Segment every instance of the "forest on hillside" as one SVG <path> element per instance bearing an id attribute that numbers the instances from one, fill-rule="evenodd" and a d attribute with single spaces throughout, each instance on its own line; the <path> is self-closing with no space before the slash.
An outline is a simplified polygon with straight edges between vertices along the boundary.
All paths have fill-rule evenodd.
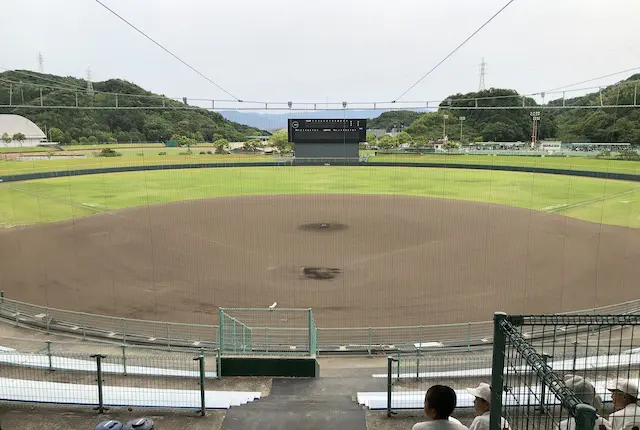
<path id="1" fill-rule="evenodd" d="M 640 100 L 637 93 L 640 80 L 640 73 L 625 80 L 581 97 L 553 100 L 547 104 L 559 109 L 541 109 L 533 98 L 522 96 L 516 90 L 493 88 L 483 91 L 449 95 L 440 105 L 437 111 L 420 114 L 412 111 L 394 111 L 386 112 L 369 122 L 369 128 L 385 128 L 389 131 L 400 124 L 416 143 L 441 139 L 445 122 L 449 139 L 462 142 L 482 141 L 511 142 L 531 140 L 532 124 L 531 112 L 539 110 L 538 139 L 555 139 L 567 142 L 625 142 L 640 146 L 640 109 L 631 107 L 605 107 L 616 105 L 632 105 Z M 570 106 L 594 106 L 594 109 L 571 109 Z M 477 107 L 513 108 L 515 109 L 466 109 Z M 524 104 L 528 109 L 517 109 Z"/>
<path id="2" fill-rule="evenodd" d="M 217 113 L 202 109 L 187 110 L 181 109 L 133 109 L 129 110 L 53 109 L 1 107 L 0 113 L 10 113 L 25 116 L 34 122 L 43 130 L 54 131 L 51 140 L 66 144 L 83 143 L 125 142 L 151 142 L 168 140 L 173 135 L 187 136 L 201 142 L 211 142 L 223 138 L 230 141 L 245 141 L 247 136 L 265 134 L 259 130 L 227 120 Z M 135 84 L 119 79 L 112 79 L 102 82 L 92 82 L 94 93 L 87 92 L 87 81 L 71 77 L 64 77 L 24 71 L 9 71 L 0 74 L 0 105 L 17 105 L 72 106 L 77 103 L 79 107 L 102 106 L 115 106 L 117 97 L 118 107 L 164 106 L 176 108 L 185 107 L 183 103 L 147 91 Z"/>

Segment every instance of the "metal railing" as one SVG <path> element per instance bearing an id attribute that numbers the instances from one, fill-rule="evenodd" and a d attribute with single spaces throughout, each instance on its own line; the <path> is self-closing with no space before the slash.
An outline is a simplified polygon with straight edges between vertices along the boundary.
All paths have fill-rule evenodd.
<path id="1" fill-rule="evenodd" d="M 101 340 L 126 345 L 146 345 L 161 348 L 218 348 L 219 325 L 191 324 L 122 318 L 49 308 L 0 297 L 0 319 L 18 326 L 69 335 L 87 340 Z M 436 325 L 402 326 L 394 327 L 369 327 L 329 328 L 315 327 L 312 339 L 318 354 L 364 354 L 371 355 L 382 352 L 429 350 L 442 350 L 447 348 L 472 350 L 481 347 L 490 347 L 493 341 L 493 323 L 489 321 Z M 640 299 L 623 303 L 567 313 L 564 314 L 630 314 L 640 312 Z M 531 338 L 552 336 L 557 332 L 565 333 L 579 328 L 569 326 L 545 327 L 531 327 L 524 335 Z M 309 351 L 309 336 L 301 334 L 288 336 L 287 348 L 294 347 L 302 351 Z M 255 331 L 255 344 L 261 343 L 266 348 L 270 330 L 274 333 L 282 328 L 264 326 Z"/>

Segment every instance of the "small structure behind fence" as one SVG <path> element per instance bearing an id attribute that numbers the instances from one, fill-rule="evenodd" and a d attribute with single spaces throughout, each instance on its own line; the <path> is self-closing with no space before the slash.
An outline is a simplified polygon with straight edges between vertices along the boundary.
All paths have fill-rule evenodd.
<path id="1" fill-rule="evenodd" d="M 219 308 L 219 349 L 221 355 L 250 355 L 315 356 L 317 352 L 317 330 L 311 309 L 287 309 L 274 307 L 265 309 L 253 308 Z"/>

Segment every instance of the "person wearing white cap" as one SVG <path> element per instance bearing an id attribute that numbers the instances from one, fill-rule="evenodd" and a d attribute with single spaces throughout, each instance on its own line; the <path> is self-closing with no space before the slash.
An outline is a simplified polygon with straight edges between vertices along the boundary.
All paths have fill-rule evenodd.
<path id="1" fill-rule="evenodd" d="M 459 421 L 450 416 L 456 408 L 457 398 L 455 391 L 450 387 L 442 385 L 433 385 L 426 393 L 424 403 L 424 411 L 429 421 L 416 423 L 411 430 L 468 430 L 466 426 L 462 425 Z"/>
<path id="2" fill-rule="evenodd" d="M 640 426 L 640 409 L 637 404 L 639 395 L 639 390 L 636 384 L 627 380 L 617 380 L 616 382 L 607 386 L 607 389 L 611 392 L 613 403 L 614 412 L 609 415 L 609 420 L 613 430 L 630 430 L 636 426 Z"/>
<path id="3" fill-rule="evenodd" d="M 465 390 L 474 396 L 474 408 L 477 414 L 469 428 L 469 430 L 490 430 L 491 389 L 488 383 L 480 383 L 477 388 L 468 388 Z M 501 429 L 511 429 L 509 424 L 506 419 L 502 417 L 501 420 Z"/>
<path id="4" fill-rule="evenodd" d="M 596 394 L 595 388 L 590 381 L 579 376 L 569 375 L 565 375 L 564 382 L 567 387 L 572 390 L 576 397 L 582 402 L 594 407 L 598 412 L 602 405 L 602 401 L 599 395 Z M 604 426 L 604 430 L 612 430 L 612 427 L 609 421 L 597 415 L 594 427 L 594 430 L 603 430 L 600 426 Z M 575 418 L 569 416 L 569 418 L 560 422 L 559 425 L 560 430 L 575 430 L 576 427 Z"/>

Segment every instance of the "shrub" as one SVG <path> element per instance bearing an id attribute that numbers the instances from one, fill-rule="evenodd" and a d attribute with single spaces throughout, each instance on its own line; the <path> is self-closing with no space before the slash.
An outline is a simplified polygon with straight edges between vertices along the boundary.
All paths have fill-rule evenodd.
<path id="1" fill-rule="evenodd" d="M 94 153 L 95 156 L 104 157 L 117 157 L 122 155 L 122 154 L 114 150 L 109 148 L 104 149 L 97 153 Z"/>
<path id="2" fill-rule="evenodd" d="M 211 155 L 214 153 L 210 150 L 206 151 L 207 154 Z"/>
<path id="3" fill-rule="evenodd" d="M 162 156 L 167 155 L 167 152 L 162 151 L 164 152 L 159 152 L 158 155 Z"/>
<path id="4" fill-rule="evenodd" d="M 202 155 L 206 155 L 206 151 L 200 151 L 199 154 Z"/>

